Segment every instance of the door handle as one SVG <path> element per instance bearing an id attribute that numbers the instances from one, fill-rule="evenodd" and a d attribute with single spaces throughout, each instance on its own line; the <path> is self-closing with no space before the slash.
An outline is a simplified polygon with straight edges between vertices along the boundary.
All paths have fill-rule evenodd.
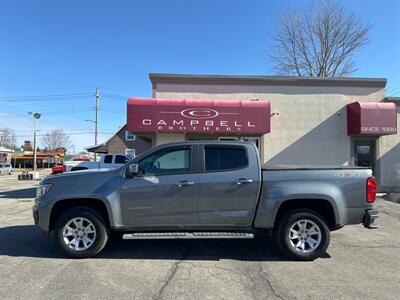
<path id="1" fill-rule="evenodd" d="M 240 178 L 235 181 L 236 183 L 236 184 L 240 185 L 243 184 L 252 183 L 253 181 L 253 179 Z"/>
<path id="2" fill-rule="evenodd" d="M 178 187 L 181 187 L 193 185 L 194 183 L 193 181 L 189 181 L 183 180 L 184 181 L 180 181 L 177 183 Z"/>

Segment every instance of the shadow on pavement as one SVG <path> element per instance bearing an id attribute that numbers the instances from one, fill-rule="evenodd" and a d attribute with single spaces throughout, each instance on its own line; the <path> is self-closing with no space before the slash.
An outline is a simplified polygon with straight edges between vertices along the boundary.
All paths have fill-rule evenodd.
<path id="1" fill-rule="evenodd" d="M 114 238 L 110 240 L 107 246 L 96 258 L 105 259 L 133 259 L 198 260 L 217 261 L 221 259 L 229 259 L 245 261 L 284 261 L 288 260 L 280 251 L 272 240 L 268 240 L 259 238 L 251 240 L 135 240 L 126 241 Z M 64 257 L 57 248 L 52 238 L 47 242 L 42 240 L 40 229 L 33 225 L 25 225 L 0 228 L 0 256 L 4 255 L 16 257 L 61 258 Z"/>
<path id="2" fill-rule="evenodd" d="M 30 199 L 35 198 L 36 194 L 36 189 L 35 187 L 31 187 L 31 188 L 20 189 L 16 190 L 6 191 L 1 191 L 0 194 L 0 201 L 1 199 L 1 198 L 5 198 L 16 199 L 20 198 L 20 199 L 24 198 L 28 198 Z"/>

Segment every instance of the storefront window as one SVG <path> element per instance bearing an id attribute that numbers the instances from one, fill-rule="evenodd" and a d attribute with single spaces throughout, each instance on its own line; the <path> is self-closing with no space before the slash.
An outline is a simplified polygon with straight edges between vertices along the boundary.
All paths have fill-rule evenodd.
<path id="1" fill-rule="evenodd" d="M 254 143 L 257 147 L 258 149 L 259 147 L 259 140 L 261 139 L 257 138 L 250 137 L 246 138 L 247 137 L 241 139 L 246 142 L 250 142 Z"/>
<path id="2" fill-rule="evenodd" d="M 239 141 L 250 142 L 254 143 L 257 147 L 258 149 L 259 147 L 259 142 L 260 138 L 256 137 L 220 137 L 219 140 L 222 141 Z"/>
<path id="3" fill-rule="evenodd" d="M 367 167 L 374 169 L 375 159 L 375 142 L 373 141 L 355 141 L 354 144 L 354 152 L 355 164 L 356 166 Z"/>

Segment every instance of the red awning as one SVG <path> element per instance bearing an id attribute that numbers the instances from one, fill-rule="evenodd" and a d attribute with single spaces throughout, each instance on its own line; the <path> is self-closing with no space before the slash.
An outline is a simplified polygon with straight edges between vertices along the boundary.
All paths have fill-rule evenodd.
<path id="1" fill-rule="evenodd" d="M 129 131 L 136 132 L 199 132 L 244 133 L 249 133 L 264 134 L 270 132 L 270 103 L 267 101 L 242 101 L 220 100 L 198 100 L 176 99 L 147 99 L 131 98 L 128 100 L 127 117 L 127 127 Z"/>
<path id="2" fill-rule="evenodd" d="M 347 117 L 348 135 L 366 134 L 373 135 L 388 135 L 397 133 L 397 117 L 396 106 L 394 103 L 386 102 L 355 102 L 347 105 Z"/>

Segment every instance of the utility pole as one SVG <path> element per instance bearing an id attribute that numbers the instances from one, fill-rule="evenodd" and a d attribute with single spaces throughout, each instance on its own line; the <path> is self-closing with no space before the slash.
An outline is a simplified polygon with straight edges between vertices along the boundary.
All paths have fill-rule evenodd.
<path id="1" fill-rule="evenodd" d="M 97 86 L 96 88 L 95 96 L 96 98 L 96 108 L 95 125 L 95 146 L 97 146 L 98 140 L 98 112 L 100 96 L 99 88 Z M 96 162 L 97 160 L 97 156 L 96 152 L 94 156 L 95 160 Z"/>

